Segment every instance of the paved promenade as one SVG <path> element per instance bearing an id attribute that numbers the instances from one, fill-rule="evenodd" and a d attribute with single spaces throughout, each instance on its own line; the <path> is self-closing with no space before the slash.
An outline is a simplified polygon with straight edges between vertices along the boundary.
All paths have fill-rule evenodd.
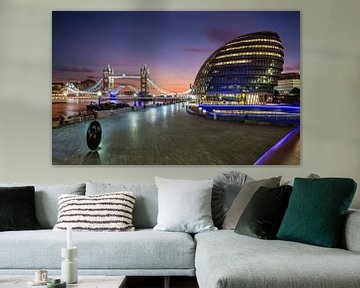
<path id="1" fill-rule="evenodd" d="M 103 136 L 98 151 L 90 152 L 86 143 L 86 132 L 90 122 L 80 123 L 52 130 L 52 154 L 53 164 L 62 165 L 252 165 L 267 151 L 287 134 L 295 128 L 293 127 L 249 124 L 244 124 L 233 122 L 209 120 L 195 115 L 187 114 L 182 104 L 177 104 L 153 108 L 148 108 L 144 111 L 120 113 L 100 120 Z"/>
<path id="2" fill-rule="evenodd" d="M 300 165 L 300 128 L 298 127 L 292 131 L 280 141 L 267 151 L 261 158 L 256 161 L 255 165 L 280 165 L 284 164 L 289 165 Z"/>

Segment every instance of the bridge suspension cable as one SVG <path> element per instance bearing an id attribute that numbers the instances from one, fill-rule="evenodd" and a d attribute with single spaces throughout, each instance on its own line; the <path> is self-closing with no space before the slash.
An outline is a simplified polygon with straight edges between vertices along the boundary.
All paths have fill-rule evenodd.
<path id="1" fill-rule="evenodd" d="M 162 87 L 153 81 L 154 80 L 148 79 L 148 81 L 153 87 L 159 91 L 164 94 L 175 94 L 177 93 L 167 91 L 162 88 L 160 88 Z"/>
<path id="2" fill-rule="evenodd" d="M 74 83 L 66 83 L 65 85 L 65 89 L 67 93 L 84 94 L 94 94 L 94 95 L 98 93 L 94 91 L 92 92 L 79 90 L 77 87 L 75 87 Z"/>

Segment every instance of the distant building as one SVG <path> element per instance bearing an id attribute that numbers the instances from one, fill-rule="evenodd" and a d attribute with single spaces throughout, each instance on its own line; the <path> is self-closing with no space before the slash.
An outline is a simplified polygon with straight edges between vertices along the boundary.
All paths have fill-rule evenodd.
<path id="1" fill-rule="evenodd" d="M 61 93 L 61 91 L 64 87 L 64 83 L 60 82 L 53 82 L 52 85 L 52 91 L 53 95 L 55 93 Z"/>
<path id="2" fill-rule="evenodd" d="M 278 86 L 275 87 L 275 90 L 279 91 L 279 94 L 282 95 L 288 95 L 290 91 L 294 88 L 299 88 L 300 90 L 301 85 L 300 74 L 298 73 L 283 73 L 278 81 Z"/>
<path id="3" fill-rule="evenodd" d="M 193 93 L 199 96 L 203 101 L 208 102 L 228 101 L 243 104 L 261 104 L 267 102 L 272 98 L 274 91 L 274 87 L 278 85 L 278 80 L 283 69 L 284 58 L 283 47 L 279 35 L 273 32 L 256 32 L 238 37 L 227 43 L 212 53 L 199 70 L 193 85 Z"/>

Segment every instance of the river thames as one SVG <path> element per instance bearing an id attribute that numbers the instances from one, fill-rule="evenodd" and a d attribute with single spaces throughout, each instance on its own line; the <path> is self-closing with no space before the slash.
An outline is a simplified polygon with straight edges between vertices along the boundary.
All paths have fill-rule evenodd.
<path id="1" fill-rule="evenodd" d="M 52 130 L 52 160 L 54 165 L 252 165 L 269 149 L 295 128 L 295 127 L 267 125 L 246 124 L 235 122 L 210 120 L 199 116 L 187 114 L 183 103 L 147 108 L 143 111 L 123 111 L 99 120 L 102 127 L 102 140 L 97 151 L 91 152 L 87 146 L 86 139 L 86 132 L 90 122 L 84 122 L 66 126 Z"/>

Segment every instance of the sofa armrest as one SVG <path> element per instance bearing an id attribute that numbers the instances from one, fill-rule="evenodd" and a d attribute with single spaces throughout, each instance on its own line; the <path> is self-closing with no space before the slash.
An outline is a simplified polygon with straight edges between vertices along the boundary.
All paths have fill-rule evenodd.
<path id="1" fill-rule="evenodd" d="M 345 220 L 344 226 L 343 237 L 343 248 L 347 249 L 347 250 L 355 252 L 360 253 L 360 210 L 349 210 Z"/>

